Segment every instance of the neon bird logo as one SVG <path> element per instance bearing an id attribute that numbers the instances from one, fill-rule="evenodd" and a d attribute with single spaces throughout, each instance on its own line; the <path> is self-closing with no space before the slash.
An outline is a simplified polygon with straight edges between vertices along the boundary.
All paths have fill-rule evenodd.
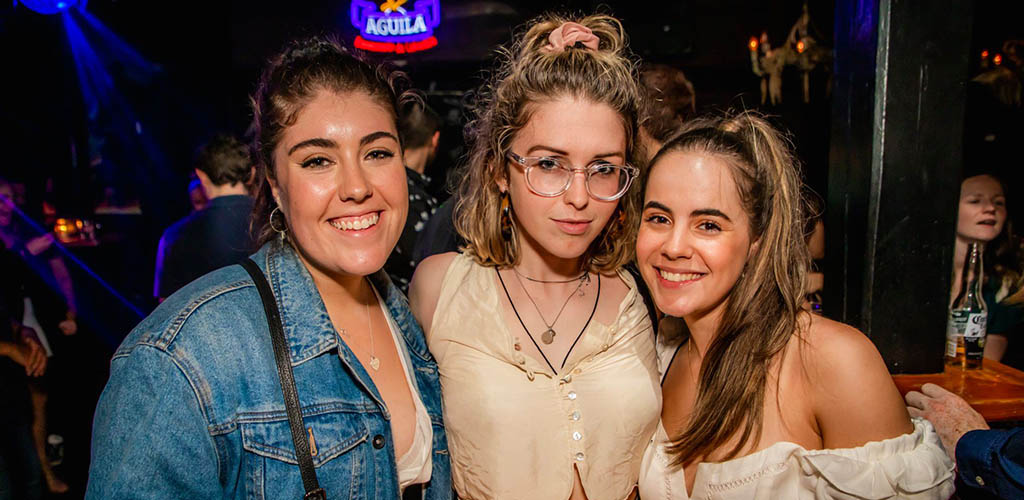
<path id="1" fill-rule="evenodd" d="M 378 6 L 377 2 L 365 0 L 352 0 L 350 7 L 350 15 L 353 26 L 360 30 L 361 36 L 357 36 L 354 44 L 357 48 L 378 52 L 410 53 L 428 49 L 437 45 L 437 40 L 433 35 L 433 31 L 440 23 L 440 0 L 416 0 L 411 10 L 404 7 L 409 0 L 387 0 Z"/>

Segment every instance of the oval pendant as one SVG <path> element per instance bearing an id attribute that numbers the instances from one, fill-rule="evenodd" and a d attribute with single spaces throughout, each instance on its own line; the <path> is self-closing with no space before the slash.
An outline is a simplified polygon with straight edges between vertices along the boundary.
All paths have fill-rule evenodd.
<path id="1" fill-rule="evenodd" d="M 542 342 L 546 344 L 550 344 L 553 342 L 555 335 L 555 331 L 550 328 L 542 334 Z"/>

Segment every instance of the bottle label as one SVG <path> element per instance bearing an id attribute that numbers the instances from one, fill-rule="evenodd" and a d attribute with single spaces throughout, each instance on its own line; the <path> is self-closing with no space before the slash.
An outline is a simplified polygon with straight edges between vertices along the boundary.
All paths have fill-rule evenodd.
<path id="1" fill-rule="evenodd" d="M 947 332 L 946 336 L 947 340 L 956 343 L 957 339 L 965 334 L 966 326 L 968 319 L 968 312 L 961 310 L 955 310 L 950 312 L 947 324 Z"/>
<path id="2" fill-rule="evenodd" d="M 977 339 L 985 336 L 986 332 L 987 312 L 969 313 L 963 333 L 966 338 Z"/>
<path id="3" fill-rule="evenodd" d="M 946 345 L 946 356 L 951 358 L 956 357 L 956 352 L 957 342 L 954 340 L 947 340 Z"/>

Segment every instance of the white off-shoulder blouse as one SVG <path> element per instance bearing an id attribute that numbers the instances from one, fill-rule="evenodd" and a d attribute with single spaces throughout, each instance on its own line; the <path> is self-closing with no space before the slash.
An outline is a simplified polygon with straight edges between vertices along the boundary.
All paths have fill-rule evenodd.
<path id="1" fill-rule="evenodd" d="M 947 456 L 932 426 L 926 419 L 913 418 L 914 430 L 908 434 L 854 448 L 810 450 L 792 442 L 779 442 L 752 454 L 723 462 L 698 464 L 692 493 L 688 496 L 683 469 L 670 467 L 671 457 L 665 452 L 670 440 L 661 424 L 644 453 L 639 480 L 640 495 L 643 500 L 714 499 L 718 500 L 819 499 L 947 499 L 954 493 L 953 476 L 954 463 Z M 660 338 L 657 344 L 660 371 L 666 370 L 678 345 L 665 345 Z"/>

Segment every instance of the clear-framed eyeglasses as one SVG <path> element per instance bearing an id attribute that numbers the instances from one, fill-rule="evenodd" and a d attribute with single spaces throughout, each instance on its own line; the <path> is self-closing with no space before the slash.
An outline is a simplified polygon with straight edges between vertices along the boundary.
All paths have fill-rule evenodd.
<path id="1" fill-rule="evenodd" d="M 527 185 L 532 192 L 542 197 L 558 197 L 569 189 L 574 175 L 578 172 L 585 173 L 586 189 L 593 198 L 605 201 L 615 200 L 623 196 L 639 172 L 637 168 L 627 165 L 616 165 L 608 163 L 596 163 L 584 168 L 575 168 L 565 160 L 553 157 L 522 157 L 510 151 L 508 155 L 510 160 L 524 168 Z"/>

